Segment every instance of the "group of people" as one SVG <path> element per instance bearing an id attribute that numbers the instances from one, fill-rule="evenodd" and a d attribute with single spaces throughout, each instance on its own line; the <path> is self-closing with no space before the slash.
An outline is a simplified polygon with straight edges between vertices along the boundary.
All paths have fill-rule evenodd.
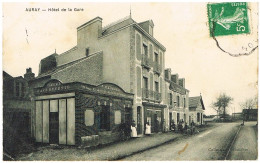
<path id="1" fill-rule="evenodd" d="M 183 133 L 183 132 L 188 130 L 192 133 L 190 134 L 193 134 L 195 129 L 195 125 L 194 121 L 192 121 L 190 126 L 189 127 L 186 121 L 185 123 L 183 119 L 182 119 L 180 120 L 179 120 L 177 124 L 177 129 L 176 127 L 176 123 L 175 125 L 174 120 L 171 122 L 170 127 L 171 131 L 179 132 Z"/>
<path id="2" fill-rule="evenodd" d="M 190 125 L 190 126 L 182 119 L 177 123 L 177 127 L 175 123 L 174 124 L 174 119 L 170 124 L 170 130 L 173 131 L 182 133 L 185 132 L 190 131 L 191 134 L 193 134 L 195 130 L 195 123 L 192 121 Z M 130 123 L 125 123 L 121 126 L 121 130 L 123 134 L 124 140 L 125 138 L 127 139 L 131 137 L 137 137 L 137 128 L 134 120 Z M 150 135 L 151 133 L 151 125 L 149 121 L 145 124 L 145 129 L 144 131 L 145 135 Z M 154 129 L 155 133 L 156 131 L 158 132 L 159 122 L 155 121 L 158 123 L 157 126 L 155 123 Z M 163 126 L 163 131 L 166 131 L 165 122 L 165 120 L 164 119 Z"/>

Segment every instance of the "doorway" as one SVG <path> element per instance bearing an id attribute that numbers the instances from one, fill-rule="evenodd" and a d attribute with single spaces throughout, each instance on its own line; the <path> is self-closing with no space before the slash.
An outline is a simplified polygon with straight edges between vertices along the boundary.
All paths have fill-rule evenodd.
<path id="1" fill-rule="evenodd" d="M 139 105 L 137 108 L 137 134 L 141 134 L 142 132 L 142 127 L 141 129 L 142 125 L 142 120 L 141 116 L 142 118 L 141 112 L 141 108 Z"/>
<path id="2" fill-rule="evenodd" d="M 172 118 L 172 112 L 169 113 L 169 119 L 170 129 L 171 131 L 173 121 Z"/>
<path id="3" fill-rule="evenodd" d="M 50 144 L 58 144 L 59 142 L 59 117 L 58 112 L 50 112 L 49 117 L 49 140 Z"/>

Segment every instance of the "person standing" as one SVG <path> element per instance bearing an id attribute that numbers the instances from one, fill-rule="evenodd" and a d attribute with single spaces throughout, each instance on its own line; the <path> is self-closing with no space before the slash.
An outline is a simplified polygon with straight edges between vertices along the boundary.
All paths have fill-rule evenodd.
<path id="1" fill-rule="evenodd" d="M 146 124 L 145 134 L 148 135 L 152 134 L 151 133 L 151 127 L 149 122 L 149 120 Z"/>
<path id="2" fill-rule="evenodd" d="M 137 137 L 137 132 L 136 127 L 134 119 L 131 124 L 131 137 Z"/>

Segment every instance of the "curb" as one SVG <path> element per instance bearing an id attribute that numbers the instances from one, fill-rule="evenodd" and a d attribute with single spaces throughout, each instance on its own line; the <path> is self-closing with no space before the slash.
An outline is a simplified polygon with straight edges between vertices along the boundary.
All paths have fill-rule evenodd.
<path id="1" fill-rule="evenodd" d="M 225 160 L 227 160 L 227 158 L 229 155 L 233 145 L 240 130 L 242 126 L 241 124 L 232 142 L 226 155 L 224 159 Z"/>

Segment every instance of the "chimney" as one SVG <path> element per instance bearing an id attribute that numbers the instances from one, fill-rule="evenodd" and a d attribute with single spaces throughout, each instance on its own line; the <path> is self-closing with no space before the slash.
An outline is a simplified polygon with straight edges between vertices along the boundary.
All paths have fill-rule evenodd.
<path id="1" fill-rule="evenodd" d="M 168 69 L 165 69 L 165 79 L 171 80 L 170 79 L 171 73 L 171 69 L 170 68 L 166 68 Z"/>
<path id="2" fill-rule="evenodd" d="M 177 84 L 178 84 L 179 80 L 177 79 L 179 79 L 179 75 L 177 74 L 173 74 L 175 75 L 171 75 L 171 81 Z"/>
<path id="3" fill-rule="evenodd" d="M 91 44 L 94 40 L 98 40 L 98 36 L 99 38 L 102 34 L 102 18 L 98 17 L 95 18 L 89 21 L 78 27 L 77 28 L 77 46 L 84 47 L 87 45 Z"/>
<path id="4" fill-rule="evenodd" d="M 28 81 L 34 79 L 35 78 L 35 74 L 33 73 L 32 72 L 32 68 L 27 68 L 26 71 L 25 75 L 24 73 L 24 78 Z"/>
<path id="5" fill-rule="evenodd" d="M 185 87 L 185 78 L 180 78 L 179 81 L 179 85 L 183 87 L 184 89 Z"/>

